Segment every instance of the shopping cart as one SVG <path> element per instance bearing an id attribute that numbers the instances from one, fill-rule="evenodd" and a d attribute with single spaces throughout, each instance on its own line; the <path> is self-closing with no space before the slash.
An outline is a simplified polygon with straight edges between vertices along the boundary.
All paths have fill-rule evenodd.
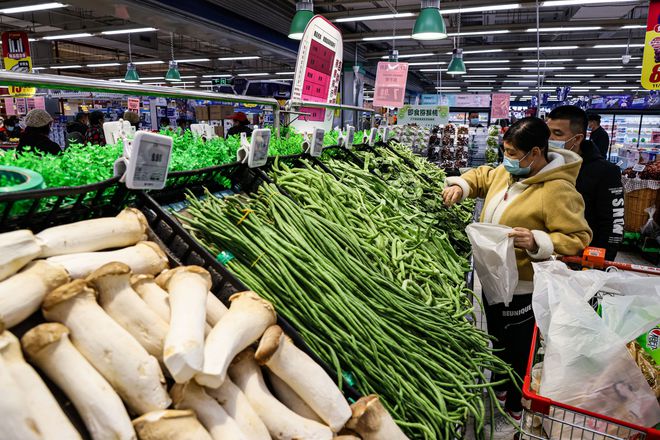
<path id="1" fill-rule="evenodd" d="M 537 394 L 542 373 L 539 367 L 535 368 L 543 358 L 543 351 L 541 336 L 537 327 L 534 331 L 526 374 L 523 385 L 523 415 L 521 419 L 521 429 L 520 440 L 534 439 L 571 440 L 660 440 L 660 430 L 642 427 L 606 416 L 555 401 Z M 628 270 L 648 274 L 660 275 L 658 268 L 609 262 L 604 260 L 604 251 L 598 249 L 588 248 L 582 257 L 568 257 L 561 260 L 569 264 L 578 264 L 584 268 Z"/>

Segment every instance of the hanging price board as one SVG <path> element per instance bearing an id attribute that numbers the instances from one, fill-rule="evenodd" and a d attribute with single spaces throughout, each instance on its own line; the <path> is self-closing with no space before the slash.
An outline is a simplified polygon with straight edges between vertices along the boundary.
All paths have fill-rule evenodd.
<path id="1" fill-rule="evenodd" d="M 408 71 L 408 63 L 378 62 L 373 105 L 377 107 L 402 107 L 404 102 Z"/>
<path id="2" fill-rule="evenodd" d="M 641 83 L 642 87 L 648 90 L 660 90 L 660 0 L 651 0 L 650 2 L 646 35 L 644 48 Z"/>
<path id="3" fill-rule="evenodd" d="M 28 38 L 27 33 L 20 31 L 8 31 L 2 33 L 2 49 L 4 68 L 8 71 L 22 73 L 28 73 L 32 71 L 32 63 Z M 25 98 L 33 97 L 36 92 L 36 88 L 30 87 L 24 87 L 8 86 L 10 96 Z"/>

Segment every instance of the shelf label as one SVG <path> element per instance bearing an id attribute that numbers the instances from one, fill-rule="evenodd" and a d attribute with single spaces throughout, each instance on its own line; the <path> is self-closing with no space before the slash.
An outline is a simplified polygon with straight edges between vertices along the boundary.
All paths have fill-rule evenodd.
<path id="1" fill-rule="evenodd" d="M 353 145 L 354 141 L 355 131 L 355 127 L 352 126 L 348 126 L 347 130 L 347 134 L 345 140 L 345 144 L 344 144 L 346 149 L 351 149 Z"/>
<path id="2" fill-rule="evenodd" d="M 125 179 L 126 185 L 129 189 L 163 189 L 167 178 L 173 141 L 172 137 L 141 131 L 136 134 L 135 138 L 132 142 Z"/>
<path id="3" fill-rule="evenodd" d="M 312 137 L 310 148 L 310 155 L 313 157 L 319 157 L 321 154 L 323 149 L 325 130 L 321 128 L 315 128 Z"/>
<path id="4" fill-rule="evenodd" d="M 646 166 L 647 165 L 640 164 L 636 164 L 638 165 L 633 166 L 632 170 L 636 172 L 642 172 L 645 170 Z"/>
<path id="5" fill-rule="evenodd" d="M 248 153 L 247 158 L 248 167 L 252 168 L 264 166 L 267 162 L 268 158 L 268 151 L 271 134 L 271 129 L 258 129 L 253 131 L 251 139 L 250 150 Z"/>

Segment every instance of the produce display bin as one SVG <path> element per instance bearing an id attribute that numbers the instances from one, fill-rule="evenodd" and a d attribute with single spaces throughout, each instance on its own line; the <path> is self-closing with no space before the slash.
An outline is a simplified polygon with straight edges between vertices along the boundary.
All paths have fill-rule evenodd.
<path id="1" fill-rule="evenodd" d="M 644 211 L 650 207 L 657 206 L 660 191 L 656 189 L 646 188 L 634 191 L 626 192 L 624 200 L 625 205 L 624 218 L 624 227 L 626 231 L 633 232 L 639 232 L 649 219 L 649 215 Z"/>
<path id="2" fill-rule="evenodd" d="M 541 344 L 539 330 L 537 326 L 534 331 L 527 369 L 522 389 L 524 406 L 521 422 L 521 432 L 520 440 L 536 439 L 571 440 L 578 439 L 601 440 L 660 440 L 660 430 L 642 427 L 606 416 L 555 401 L 540 395 L 534 390 L 541 376 L 534 377 L 533 368 L 541 358 L 539 351 Z"/>
<path id="3" fill-rule="evenodd" d="M 199 265 L 210 273 L 212 280 L 211 292 L 228 306 L 231 294 L 249 289 L 223 266 L 212 255 L 193 239 L 191 235 L 146 192 L 127 190 L 117 178 L 96 184 L 78 187 L 59 188 L 0 195 L 0 233 L 20 229 L 30 229 L 36 232 L 48 227 L 101 217 L 114 216 L 127 206 L 135 207 L 144 214 L 148 222 L 148 238 L 159 244 L 168 257 L 171 267 L 183 265 Z M 253 173 L 245 165 L 229 164 L 204 171 L 208 184 L 214 182 L 219 175 L 232 176 L 234 180 L 246 183 L 251 179 L 257 184 L 260 173 Z M 64 394 L 46 377 L 42 377 L 60 405 L 85 440 L 91 438 L 74 407 Z M 332 377 L 336 377 L 336 372 L 323 362 L 308 347 L 296 329 L 287 322 L 285 318 L 278 314 L 277 323 L 301 350 L 314 359 Z M 19 338 L 35 326 L 46 321 L 39 311 L 9 330 Z M 349 401 L 358 400 L 361 396 L 356 390 L 345 384 L 342 391 Z M 19 215 L 8 215 L 17 206 L 29 206 Z M 33 211 L 40 205 L 49 207 L 50 211 L 34 215 Z M 169 175 L 175 181 L 186 177 L 187 171 L 178 174 Z M 171 197 L 172 192 L 164 191 L 162 197 Z M 180 187 L 177 194 L 184 195 Z"/>

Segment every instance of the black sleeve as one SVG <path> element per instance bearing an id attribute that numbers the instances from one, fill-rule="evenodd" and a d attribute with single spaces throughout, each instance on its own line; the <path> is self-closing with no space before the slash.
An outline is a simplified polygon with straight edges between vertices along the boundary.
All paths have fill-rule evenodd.
<path id="1" fill-rule="evenodd" d="M 596 130 L 592 135 L 591 139 L 597 147 L 602 157 L 607 158 L 607 154 L 609 149 L 609 137 L 604 129 Z"/>
<path id="2" fill-rule="evenodd" d="M 594 211 L 594 219 L 591 225 L 594 235 L 591 246 L 606 249 L 606 259 L 613 262 L 623 241 L 624 213 L 624 198 L 620 171 L 618 167 L 607 164 L 602 173 L 602 184 L 597 186 Z"/>
<path id="3" fill-rule="evenodd" d="M 62 151 L 59 145 L 55 142 L 49 139 L 49 142 L 45 143 L 43 147 L 44 151 L 50 154 L 56 155 L 57 154 L 61 153 Z"/>

